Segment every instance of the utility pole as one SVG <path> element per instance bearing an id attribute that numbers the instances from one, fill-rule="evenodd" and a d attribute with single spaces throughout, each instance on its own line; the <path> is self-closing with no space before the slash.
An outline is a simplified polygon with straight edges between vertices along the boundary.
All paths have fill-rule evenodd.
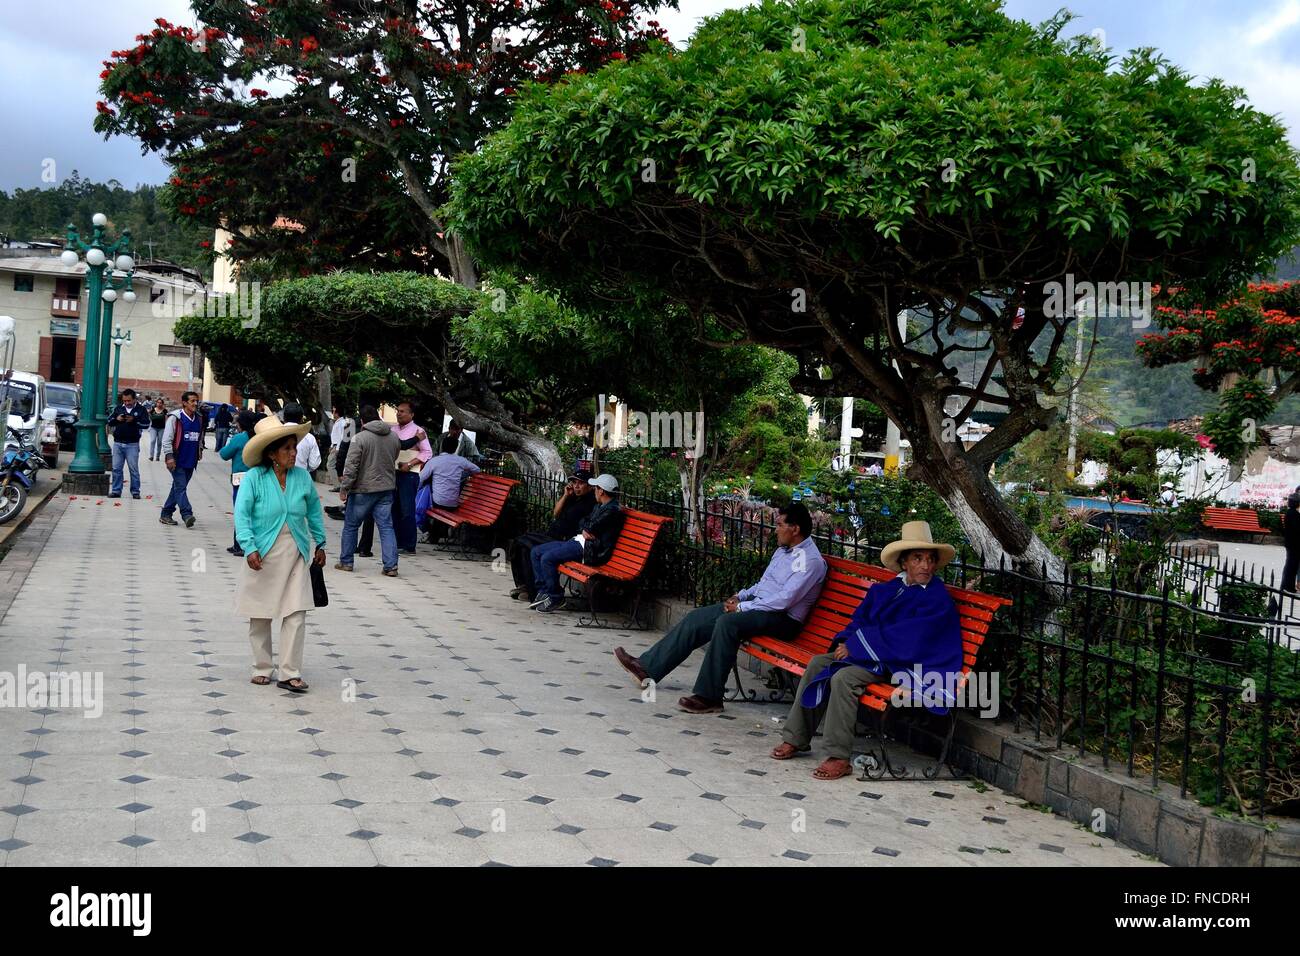
<path id="1" fill-rule="evenodd" d="M 1067 405 L 1068 435 L 1068 445 L 1066 469 L 1067 481 L 1074 483 L 1076 476 L 1077 439 L 1079 412 L 1078 391 L 1081 386 L 1081 375 L 1070 392 Z M 1074 365 L 1076 375 L 1079 375 L 1082 366 L 1084 331 L 1083 326 L 1083 313 L 1080 309 L 1076 315 L 1077 332 Z"/>
<path id="2" fill-rule="evenodd" d="M 901 434 L 897 425 L 887 417 L 886 422 L 886 433 L 884 473 L 889 476 L 898 476 L 900 467 Z M 906 311 L 897 313 L 897 321 L 900 339 L 906 339 Z M 896 360 L 893 364 L 895 371 L 900 371 Z"/>

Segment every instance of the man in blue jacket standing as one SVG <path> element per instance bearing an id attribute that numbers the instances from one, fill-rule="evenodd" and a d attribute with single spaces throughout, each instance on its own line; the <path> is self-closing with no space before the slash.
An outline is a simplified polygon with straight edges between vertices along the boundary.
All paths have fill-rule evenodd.
<path id="1" fill-rule="evenodd" d="M 150 419 L 147 410 L 136 401 L 136 393 L 128 387 L 121 394 L 122 401 L 114 408 L 109 420 L 113 432 L 112 459 L 112 472 L 110 498 L 121 498 L 123 483 L 123 463 L 128 464 L 130 475 L 130 490 L 133 499 L 140 499 L 140 480 L 138 460 L 141 431 L 150 427 Z"/>
<path id="2" fill-rule="evenodd" d="M 178 506 L 187 529 L 193 527 L 195 520 L 187 492 L 187 486 L 202 455 L 204 431 L 203 419 L 198 410 L 198 394 L 193 391 L 185 391 L 182 396 L 181 408 L 168 414 L 163 437 L 166 467 L 172 474 L 172 488 L 162 508 L 160 523 L 173 526 L 178 524 L 172 516 Z"/>

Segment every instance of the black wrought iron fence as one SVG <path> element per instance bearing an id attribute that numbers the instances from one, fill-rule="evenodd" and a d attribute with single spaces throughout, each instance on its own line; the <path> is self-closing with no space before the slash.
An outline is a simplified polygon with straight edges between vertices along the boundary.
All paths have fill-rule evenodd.
<path id="1" fill-rule="evenodd" d="M 996 615 L 977 668 L 998 679 L 1002 718 L 1060 747 L 1100 755 L 1107 766 L 1178 785 L 1181 795 L 1250 812 L 1300 815 L 1300 603 L 1289 595 L 1202 560 L 1170 556 L 1145 583 L 1122 589 L 1114 575 L 1087 570 L 1055 582 L 962 549 L 941 574 L 948 584 L 1009 597 L 1013 603 Z M 689 534 L 690 514 L 680 500 L 667 500 L 631 491 L 621 496 L 623 506 L 672 518 L 649 569 L 651 588 L 701 604 L 714 602 L 759 579 L 775 547 L 775 510 L 769 506 L 735 499 L 709 499 L 699 508 L 698 534 Z M 844 516 L 814 512 L 814 539 L 822 553 L 875 564 L 884 543 L 865 540 Z M 505 468 L 522 482 L 512 499 L 520 527 L 545 528 L 564 480 L 521 473 Z"/>

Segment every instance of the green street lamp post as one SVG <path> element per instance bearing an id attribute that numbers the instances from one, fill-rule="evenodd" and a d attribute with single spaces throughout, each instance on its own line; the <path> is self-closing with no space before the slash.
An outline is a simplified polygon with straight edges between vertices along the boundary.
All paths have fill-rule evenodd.
<path id="1" fill-rule="evenodd" d="M 121 352 L 123 346 L 130 347 L 131 341 L 131 330 L 124 331 L 120 326 L 115 328 L 111 343 L 114 348 L 113 382 L 111 393 L 113 406 L 116 406 L 116 397 L 119 393 L 118 387 Z"/>
<path id="2" fill-rule="evenodd" d="M 104 287 L 101 297 L 103 301 L 100 329 L 100 366 L 103 377 L 101 392 L 105 397 L 96 411 L 96 419 L 100 426 L 96 433 L 102 442 L 99 452 L 106 468 L 111 467 L 111 450 L 107 442 L 102 440 L 107 433 L 109 415 L 117 400 L 116 373 L 111 392 L 107 392 L 110 349 L 114 337 L 109 330 L 113 328 L 113 310 L 120 293 L 123 301 L 133 302 L 136 294 L 132 291 L 133 271 L 128 269 L 125 275 L 116 275 L 106 267 L 103 279 Z"/>
<path id="3" fill-rule="evenodd" d="M 100 329 L 103 305 L 117 299 L 117 284 L 110 273 L 105 284 L 105 270 L 115 269 L 130 274 L 135 264 L 130 254 L 130 232 L 125 230 L 117 241 L 111 243 L 105 235 L 108 217 L 98 212 L 92 219 L 93 232 L 89 243 L 82 242 L 74 225 L 69 223 L 66 244 L 60 259 L 65 266 L 72 267 L 80 261 L 80 252 L 85 255 L 88 292 L 85 358 L 81 408 L 77 424 L 76 450 L 64 482 L 84 493 L 103 493 L 107 491 L 107 474 L 105 464 L 99 452 L 100 439 L 107 421 L 107 410 L 102 408 L 107 378 L 106 329 Z M 128 280 L 123 299 L 130 302 L 136 299 Z"/>

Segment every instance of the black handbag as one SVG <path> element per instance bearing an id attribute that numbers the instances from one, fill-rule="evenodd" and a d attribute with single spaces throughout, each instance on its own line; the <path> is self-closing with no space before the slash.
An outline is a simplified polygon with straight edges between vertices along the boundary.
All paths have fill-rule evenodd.
<path id="1" fill-rule="evenodd" d="M 329 598 L 324 579 L 323 568 L 312 561 L 310 565 L 310 574 L 314 603 L 317 608 L 328 606 Z"/>

